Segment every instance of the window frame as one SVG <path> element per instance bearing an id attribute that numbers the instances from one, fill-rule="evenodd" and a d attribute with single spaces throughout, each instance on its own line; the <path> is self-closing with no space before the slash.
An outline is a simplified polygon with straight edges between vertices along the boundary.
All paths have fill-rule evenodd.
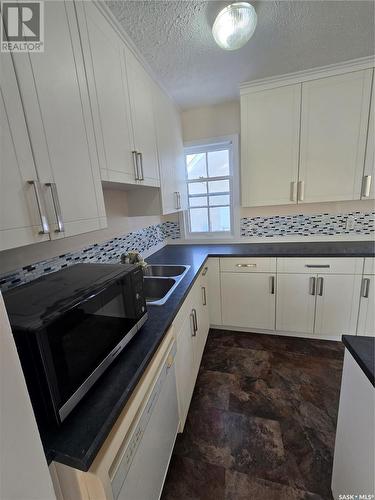
<path id="1" fill-rule="evenodd" d="M 186 146 L 184 150 L 185 172 L 187 207 L 185 214 L 185 230 L 186 236 L 190 239 L 214 238 L 219 239 L 233 238 L 234 234 L 235 221 L 234 212 L 234 152 L 233 141 L 228 139 L 218 142 L 203 142 L 196 145 Z M 199 178 L 197 179 L 188 179 L 186 160 L 186 155 L 193 154 L 205 153 L 206 155 L 210 152 L 228 150 L 229 156 L 229 174 L 225 176 Z M 230 215 L 230 230 L 226 231 L 191 231 L 190 209 L 199 208 L 207 208 L 208 212 L 208 224 L 210 229 L 211 225 L 209 212 L 210 208 L 223 207 L 229 207 Z M 229 190 L 221 193 L 209 193 L 207 188 L 207 193 L 192 195 L 189 194 L 189 184 L 204 182 L 216 181 L 217 180 L 229 180 Z M 209 206 L 209 196 L 229 195 L 229 204 Z M 207 205 L 202 205 L 195 207 L 190 207 L 190 198 L 202 196 L 207 197 Z"/>

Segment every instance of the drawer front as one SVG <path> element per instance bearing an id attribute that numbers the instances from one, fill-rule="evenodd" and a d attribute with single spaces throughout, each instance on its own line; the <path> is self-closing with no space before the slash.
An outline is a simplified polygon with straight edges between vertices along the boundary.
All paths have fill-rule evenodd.
<path id="1" fill-rule="evenodd" d="M 220 271 L 223 272 L 253 273 L 260 272 L 265 272 L 272 273 L 276 272 L 276 258 L 271 257 L 261 258 L 242 257 L 238 258 L 220 258 Z"/>
<path id="2" fill-rule="evenodd" d="M 278 273 L 296 273 L 319 274 L 362 274 L 363 262 L 363 258 L 340 258 L 278 258 L 277 263 Z"/>
<path id="3" fill-rule="evenodd" d="M 364 269 L 364 274 L 369 274 L 374 275 L 375 273 L 375 258 L 365 258 Z"/>

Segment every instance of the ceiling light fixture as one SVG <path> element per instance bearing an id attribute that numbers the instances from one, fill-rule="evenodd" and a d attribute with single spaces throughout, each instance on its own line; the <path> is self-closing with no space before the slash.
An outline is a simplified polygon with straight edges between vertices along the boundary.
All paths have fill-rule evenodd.
<path id="1" fill-rule="evenodd" d="M 257 23 L 257 16 L 254 7 L 250 4 L 246 2 L 237 2 L 229 5 L 219 12 L 215 20 L 212 30 L 213 35 L 216 42 L 220 47 L 226 50 L 235 50 L 240 48 L 246 44 L 253 34 Z"/>

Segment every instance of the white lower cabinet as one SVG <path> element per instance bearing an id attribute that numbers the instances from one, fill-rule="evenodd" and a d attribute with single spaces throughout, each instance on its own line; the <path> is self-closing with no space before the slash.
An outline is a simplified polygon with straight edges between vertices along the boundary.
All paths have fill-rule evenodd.
<path id="1" fill-rule="evenodd" d="M 292 274 L 279 274 L 277 277 L 277 296 L 276 319 L 276 329 L 281 331 L 313 333 L 314 328 L 315 300 L 314 290 L 312 289 L 314 277 L 307 274 Z"/>
<path id="2" fill-rule="evenodd" d="M 275 326 L 275 295 L 276 279 L 275 274 L 263 273 L 221 273 L 222 309 L 223 325 L 274 330 Z"/>
<path id="3" fill-rule="evenodd" d="M 343 334 L 355 334 L 358 314 L 361 279 L 360 275 L 318 275 L 317 280 L 315 325 L 314 333 L 321 336 L 330 335 L 336 335 L 340 337 Z"/>
<path id="4" fill-rule="evenodd" d="M 180 418 L 180 432 L 184 427 L 199 368 L 209 329 L 209 319 L 207 293 L 207 273 L 203 270 L 204 275 L 199 277 L 190 292 L 182 308 L 175 321 L 176 324 L 181 325 L 176 328 L 177 349 L 176 360 L 176 371 Z"/>

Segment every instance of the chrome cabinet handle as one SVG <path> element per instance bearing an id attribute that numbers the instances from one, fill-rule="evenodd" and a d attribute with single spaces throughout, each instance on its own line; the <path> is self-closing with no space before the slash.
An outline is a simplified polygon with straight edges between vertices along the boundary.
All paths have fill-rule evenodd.
<path id="1" fill-rule="evenodd" d="M 144 181 L 143 164 L 143 157 L 142 153 L 138 152 L 137 153 L 137 159 L 139 159 L 139 169 L 140 175 L 138 180 Z M 138 165 L 138 162 L 137 163 Z"/>
<path id="2" fill-rule="evenodd" d="M 137 151 L 133 150 L 132 153 L 133 164 L 135 176 L 135 180 L 140 180 L 139 176 L 138 167 L 137 155 Z"/>
<path id="3" fill-rule="evenodd" d="M 318 277 L 317 281 L 318 295 L 321 296 L 323 295 L 323 287 L 324 279 L 322 277 Z"/>
<path id="4" fill-rule="evenodd" d="M 370 279 L 368 278 L 364 278 L 362 281 L 361 291 L 361 295 L 363 298 L 367 298 L 369 297 L 369 293 Z"/>
<path id="5" fill-rule="evenodd" d="M 202 303 L 205 307 L 207 304 L 206 291 L 206 287 L 201 287 L 202 291 Z"/>
<path id="6" fill-rule="evenodd" d="M 274 276 L 270 276 L 269 281 L 269 286 L 270 294 L 274 295 L 275 293 L 275 278 Z"/>
<path id="7" fill-rule="evenodd" d="M 57 229 L 55 229 L 55 232 L 58 233 L 64 232 L 64 225 L 58 194 L 56 183 L 45 183 L 46 186 L 51 188 L 52 201 L 53 203 L 56 219 L 57 225 Z"/>
<path id="8" fill-rule="evenodd" d="M 316 291 L 316 278 L 314 277 L 310 277 L 309 282 L 309 294 L 314 296 Z"/>
<path id="9" fill-rule="evenodd" d="M 191 311 L 190 315 L 191 321 L 192 319 L 192 324 L 193 328 L 191 333 L 192 337 L 195 337 L 196 336 L 195 319 L 193 311 Z"/>
<path id="10" fill-rule="evenodd" d="M 328 264 L 306 264 L 305 267 L 308 268 L 330 268 L 330 265 Z"/>
<path id="11" fill-rule="evenodd" d="M 41 226 L 41 231 L 39 231 L 39 234 L 49 234 L 50 230 L 48 220 L 46 213 L 45 205 L 41 190 L 40 182 L 37 180 L 29 180 L 28 183 L 33 186 L 39 214 Z"/>
<path id="12" fill-rule="evenodd" d="M 202 276 L 205 276 L 206 275 L 208 271 L 208 267 L 205 267 L 202 272 Z"/>
<path id="13" fill-rule="evenodd" d="M 193 312 L 195 321 L 195 332 L 199 331 L 198 330 L 197 314 L 196 310 L 197 309 L 193 308 Z"/>
<path id="14" fill-rule="evenodd" d="M 181 208 L 180 201 L 180 193 L 176 191 L 174 194 L 175 194 L 175 207 L 176 209 L 180 209 Z"/>
<path id="15" fill-rule="evenodd" d="M 236 267 L 243 268 L 253 268 L 257 266 L 257 264 L 251 263 L 247 264 L 236 264 Z"/>
<path id="16" fill-rule="evenodd" d="M 297 193 L 298 201 L 304 201 L 305 191 L 305 185 L 304 181 L 299 181 L 298 184 L 298 188 Z"/>
<path id="17" fill-rule="evenodd" d="M 362 196 L 365 197 L 369 197 L 370 195 L 370 191 L 372 179 L 372 176 L 370 175 L 366 175 L 363 177 L 362 192 Z"/>
<path id="18" fill-rule="evenodd" d="M 290 184 L 290 200 L 293 201 L 298 201 L 296 200 L 297 188 L 297 183 L 296 181 L 292 181 Z"/>
<path id="19" fill-rule="evenodd" d="M 181 209 L 181 196 L 180 192 L 177 192 L 178 200 L 178 207 L 176 208 Z"/>

